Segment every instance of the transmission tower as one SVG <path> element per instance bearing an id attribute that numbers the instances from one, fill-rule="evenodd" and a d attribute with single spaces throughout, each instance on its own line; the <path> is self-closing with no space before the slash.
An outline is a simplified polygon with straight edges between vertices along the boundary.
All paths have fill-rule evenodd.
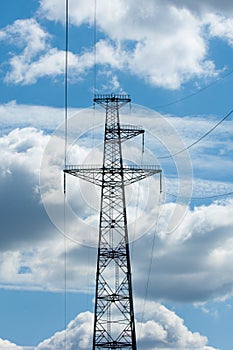
<path id="1" fill-rule="evenodd" d="M 129 95 L 108 94 L 110 95 L 95 95 L 94 102 L 104 107 L 106 113 L 105 124 L 103 163 L 101 166 L 85 165 L 80 166 L 74 165 L 67 165 L 64 171 L 70 174 L 95 184 L 101 186 L 101 195 L 98 250 L 96 280 L 96 286 L 94 320 L 93 350 L 110 349 L 124 349 L 137 350 L 132 290 L 131 272 L 125 196 L 125 186 L 150 176 L 161 172 L 158 166 L 131 166 L 123 164 L 122 151 L 122 143 L 127 140 L 144 133 L 144 129 L 130 125 L 121 125 L 119 118 L 119 109 L 124 105 L 131 101 Z"/>

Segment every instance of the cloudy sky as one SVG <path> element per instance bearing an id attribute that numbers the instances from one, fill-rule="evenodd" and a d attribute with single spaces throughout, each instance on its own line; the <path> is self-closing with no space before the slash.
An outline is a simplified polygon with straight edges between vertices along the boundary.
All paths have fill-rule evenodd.
<path id="1" fill-rule="evenodd" d="M 144 154 L 140 136 L 124 145 L 125 160 L 137 164 L 159 164 L 163 171 L 163 194 L 159 195 L 159 180 L 155 177 L 127 188 L 127 202 L 132 264 L 133 284 L 138 349 L 195 350 L 231 350 L 233 341 L 232 329 L 233 307 L 233 190 L 232 175 L 233 137 L 232 112 L 233 4 L 229 1 L 206 0 L 202 1 L 149 0 L 145 1 L 69 0 L 68 108 L 68 162 L 76 164 L 101 162 L 104 112 L 99 106 L 93 107 L 93 93 L 129 93 L 133 103 L 121 110 L 122 122 L 144 126 L 146 130 Z M 93 296 L 95 284 L 96 247 L 100 193 L 95 186 L 74 178 L 67 178 L 67 197 L 64 203 L 62 171 L 64 163 L 64 87 L 65 33 L 65 0 L 8 0 L 1 3 L 0 35 L 1 49 L 0 83 L 1 87 L 0 102 L 0 220 L 1 224 L 0 245 L 0 350 L 55 350 L 60 349 L 81 350 L 90 349 L 92 341 Z M 228 117 L 200 142 L 196 142 L 229 113 Z"/>

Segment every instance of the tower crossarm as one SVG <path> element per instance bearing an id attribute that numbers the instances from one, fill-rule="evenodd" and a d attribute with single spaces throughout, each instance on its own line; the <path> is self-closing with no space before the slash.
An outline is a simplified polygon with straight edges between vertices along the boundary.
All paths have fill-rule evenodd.
<path id="1" fill-rule="evenodd" d="M 142 165 L 144 166 L 136 165 L 125 165 L 122 170 L 120 168 L 106 167 L 95 165 L 67 165 L 63 172 L 65 172 L 89 182 L 97 185 L 102 187 L 102 182 L 103 174 L 105 174 L 105 186 L 112 187 L 118 187 L 122 186 L 121 178 L 117 176 L 123 171 L 124 185 L 126 186 L 162 172 L 158 165 Z"/>
<path id="2" fill-rule="evenodd" d="M 128 125 L 121 125 L 120 128 L 111 126 L 106 128 L 107 134 L 107 139 L 112 139 L 110 140 L 119 139 L 119 135 L 122 142 L 137 136 L 141 134 L 144 134 L 145 130 L 140 126 Z M 120 136 L 119 134 L 120 131 Z"/>
<path id="3" fill-rule="evenodd" d="M 102 178 L 103 168 L 102 166 L 94 165 L 66 165 L 64 172 L 82 179 L 94 184 L 101 186 L 102 184 Z"/>
<path id="4" fill-rule="evenodd" d="M 124 185 L 126 186 L 128 185 L 144 179 L 148 177 L 152 176 L 159 173 L 161 174 L 162 171 L 158 165 L 141 165 L 143 166 L 137 165 L 127 165 L 129 166 L 124 166 Z"/>

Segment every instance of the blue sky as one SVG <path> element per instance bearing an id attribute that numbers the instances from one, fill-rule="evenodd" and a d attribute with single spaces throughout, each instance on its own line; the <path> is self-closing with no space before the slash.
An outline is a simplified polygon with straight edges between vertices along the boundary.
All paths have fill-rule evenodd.
<path id="1" fill-rule="evenodd" d="M 106 0 L 69 0 L 69 85 L 68 160 L 77 164 L 101 162 L 104 115 L 100 108 L 92 109 L 95 80 L 97 93 L 130 93 L 133 105 L 122 110 L 122 122 L 144 126 L 146 130 L 146 148 L 142 159 L 140 137 L 123 148 L 125 157 L 130 162 L 161 165 L 163 172 L 163 197 L 158 196 L 158 179 L 152 178 L 127 189 L 128 216 L 131 241 L 134 291 L 138 349 L 197 350 L 231 350 L 233 341 L 231 326 L 233 315 L 233 203 L 231 195 L 195 200 L 190 197 L 206 197 L 233 192 L 232 168 L 232 115 L 202 141 L 176 156 L 164 158 L 186 148 L 209 130 L 232 109 L 233 5 L 228 1 L 205 0 L 201 2 L 168 0 L 128 1 L 117 0 L 113 4 Z M 67 223 L 65 239 L 63 214 L 64 208 L 61 173 L 64 161 L 64 114 L 65 0 L 11 0 L 1 3 L 0 36 L 1 48 L 0 93 L 0 184 L 1 192 L 0 319 L 0 350 L 53 350 L 63 348 L 66 334 L 67 350 L 90 349 L 92 330 L 93 295 L 95 284 L 96 249 L 96 234 L 98 226 L 99 191 L 92 185 L 73 178 L 67 179 Z M 96 2 L 96 37 L 94 29 L 94 12 Z"/>

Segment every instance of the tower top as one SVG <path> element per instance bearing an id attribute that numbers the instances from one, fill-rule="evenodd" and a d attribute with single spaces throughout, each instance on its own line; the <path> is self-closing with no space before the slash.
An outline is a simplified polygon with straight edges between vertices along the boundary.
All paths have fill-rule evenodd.
<path id="1" fill-rule="evenodd" d="M 94 102 L 95 102 L 101 105 L 107 105 L 110 103 L 116 103 L 122 105 L 123 105 L 132 101 L 131 100 L 130 95 L 126 94 L 117 94 L 111 93 L 113 94 L 95 94 L 94 97 Z"/>

